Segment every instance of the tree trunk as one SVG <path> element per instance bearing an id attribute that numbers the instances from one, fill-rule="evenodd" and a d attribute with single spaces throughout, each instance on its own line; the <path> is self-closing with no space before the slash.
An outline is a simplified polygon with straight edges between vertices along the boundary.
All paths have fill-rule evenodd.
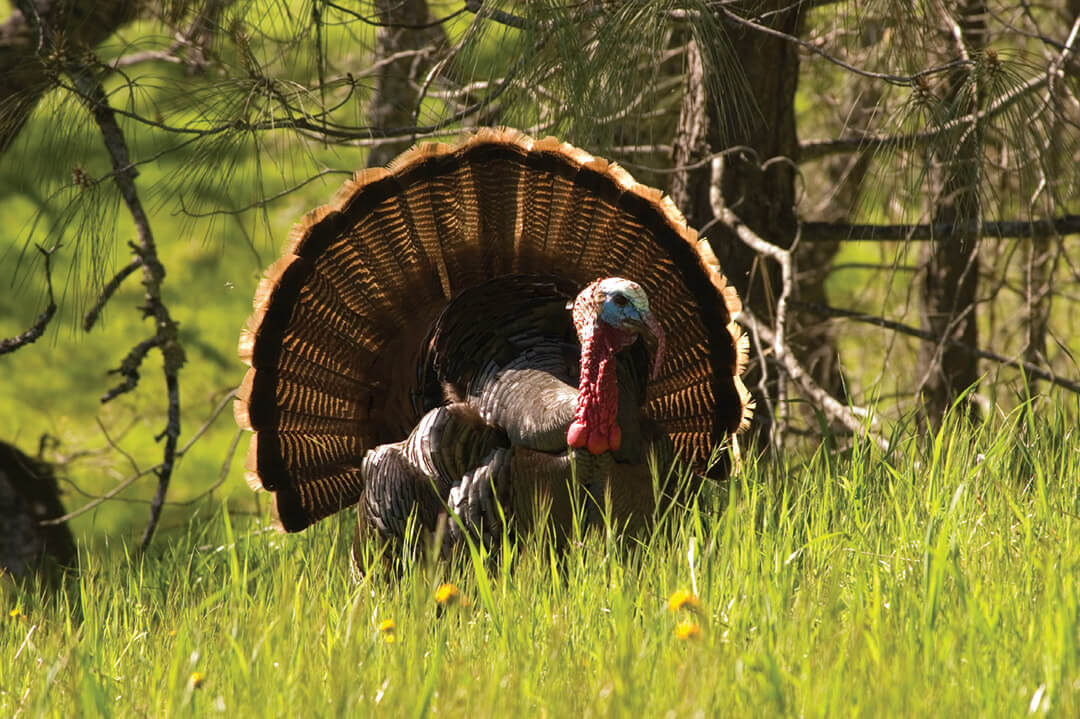
<path id="1" fill-rule="evenodd" d="M 798 150 L 794 103 L 799 71 L 798 47 L 788 41 L 738 26 L 728 26 L 733 55 L 741 60 L 746 83 L 756 106 L 749 109 L 725 99 L 708 97 L 698 49 L 688 54 L 687 82 L 674 150 L 675 164 L 684 165 L 710 153 L 737 145 L 747 146 L 753 152 L 724 155 L 719 190 L 725 204 L 762 238 L 781 247 L 790 247 L 796 231 L 795 184 Z M 779 267 L 761 260 L 724 225 L 716 223 L 706 232 L 730 282 L 736 287 L 748 308 L 761 318 L 771 318 L 781 289 Z M 710 201 L 711 168 L 707 165 L 674 174 L 669 191 L 693 227 L 703 228 L 715 218 Z M 773 28 L 798 36 L 801 20 L 800 6 L 774 0 L 757 9 Z M 751 372 L 746 379 L 752 389 L 759 379 Z M 778 388 L 771 384 L 766 390 L 775 401 Z M 767 423 L 772 420 L 759 411 L 757 421 Z M 788 158 L 768 163 L 771 158 Z"/>
<path id="2" fill-rule="evenodd" d="M 33 7 L 37 17 L 29 21 L 20 10 L 15 10 L 0 28 L 0 156 L 8 148 L 43 95 L 53 86 L 58 69 L 44 61 L 39 53 L 45 48 L 56 47 L 70 53 L 91 49 L 106 39 L 122 25 L 135 17 L 139 4 L 134 0 L 25 0 L 13 3 L 18 7 Z M 44 27 L 52 36 L 42 43 L 38 36 L 38 27 Z"/>
<path id="3" fill-rule="evenodd" d="M 939 428 L 944 415 L 962 393 L 979 379 L 976 355 L 944 341 L 954 340 L 970 347 L 977 345 L 976 298 L 979 269 L 979 232 L 969 229 L 956 231 L 951 237 L 936 237 L 926 248 L 926 272 L 921 290 L 924 328 L 942 341 L 921 344 L 919 356 L 920 391 L 927 420 L 934 429 Z M 963 129 L 957 143 L 939 149 L 946 170 L 933 219 L 934 223 L 955 223 L 970 228 L 981 215 L 980 188 L 984 133 L 981 123 L 976 123 L 974 127 Z M 958 22 L 964 54 L 973 55 L 986 45 L 985 5 L 979 0 L 964 4 L 959 10 Z M 961 69 L 949 77 L 949 100 L 952 105 L 969 103 L 958 111 L 963 114 L 977 111 L 981 92 L 971 89 L 972 75 Z M 977 417 L 977 406 L 971 401 L 965 403 L 964 413 L 971 418 Z"/>
<path id="4" fill-rule="evenodd" d="M 430 22 L 426 0 L 374 0 L 376 14 L 382 24 L 376 31 L 375 60 L 383 60 L 396 54 L 432 48 L 446 40 L 442 25 L 421 29 L 413 29 Z M 368 120 L 370 125 L 382 128 L 408 127 L 413 125 L 418 96 L 417 85 L 422 80 L 414 77 L 415 69 L 422 65 L 419 55 L 409 55 L 385 64 L 379 69 L 368 109 Z M 368 167 L 385 165 L 409 146 L 409 141 L 400 140 L 380 143 L 372 148 L 368 156 Z"/>

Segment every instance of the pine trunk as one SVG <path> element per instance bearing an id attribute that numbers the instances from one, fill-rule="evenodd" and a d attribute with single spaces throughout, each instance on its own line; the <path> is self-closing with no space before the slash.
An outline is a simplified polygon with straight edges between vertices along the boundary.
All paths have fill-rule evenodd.
<path id="1" fill-rule="evenodd" d="M 951 224 L 966 228 L 946 237 L 938 237 L 928 244 L 925 255 L 926 271 L 921 289 L 923 327 L 940 340 L 920 346 L 919 363 L 920 391 L 927 420 L 933 428 L 939 427 L 946 412 L 979 377 L 977 357 L 956 343 L 971 347 L 977 346 L 977 315 L 976 308 L 979 270 L 979 234 L 974 225 L 981 215 L 980 196 L 981 168 L 985 132 L 980 122 L 961 133 L 945 164 L 945 175 L 932 222 Z M 986 46 L 986 6 L 978 0 L 963 4 L 957 16 L 964 52 L 972 56 Z M 981 93 L 970 85 L 975 80 L 969 72 L 960 70 L 949 77 L 950 104 L 958 106 L 963 114 L 977 112 Z M 976 405 L 968 400 L 963 407 L 964 414 L 973 418 L 977 415 Z"/>

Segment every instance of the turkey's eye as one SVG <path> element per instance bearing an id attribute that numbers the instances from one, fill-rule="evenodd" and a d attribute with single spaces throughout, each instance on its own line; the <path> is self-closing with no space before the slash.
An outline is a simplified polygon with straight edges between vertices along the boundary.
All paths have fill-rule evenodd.
<path id="1" fill-rule="evenodd" d="M 615 294 L 612 299 L 613 303 L 618 307 L 622 307 L 626 306 L 629 302 L 628 298 L 622 294 Z"/>

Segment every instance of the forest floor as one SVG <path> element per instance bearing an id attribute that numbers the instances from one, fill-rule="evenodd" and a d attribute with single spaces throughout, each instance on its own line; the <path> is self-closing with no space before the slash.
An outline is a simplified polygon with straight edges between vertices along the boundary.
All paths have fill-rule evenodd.
<path id="1" fill-rule="evenodd" d="M 33 585 L 6 588 L 8 611 L 0 639 L 0 716 L 365 716 L 372 712 L 393 716 L 957 716 L 1080 715 L 1080 451 L 1072 412 L 1031 413 L 1025 406 L 973 428 L 950 423 L 937 436 L 896 436 L 888 453 L 870 444 L 767 463 L 748 462 L 738 478 L 704 492 L 694 508 L 671 512 L 648 544 L 627 547 L 603 532 L 588 533 L 560 556 L 536 538 L 503 547 L 501 561 L 486 560 L 477 549 L 449 562 L 418 562 L 399 574 L 378 568 L 357 583 L 350 575 L 351 512 L 292 537 L 269 531 L 267 516 L 236 513 L 218 500 L 203 500 L 186 526 L 165 528 L 144 555 L 114 540 L 113 552 L 83 551 L 78 569 L 44 599 Z"/>

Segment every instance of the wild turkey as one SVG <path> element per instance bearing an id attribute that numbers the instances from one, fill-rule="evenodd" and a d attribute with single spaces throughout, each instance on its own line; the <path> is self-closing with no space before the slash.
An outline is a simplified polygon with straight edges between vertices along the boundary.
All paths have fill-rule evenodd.
<path id="1" fill-rule="evenodd" d="M 727 286 L 714 254 L 662 192 L 640 185 L 618 166 L 551 138 L 536 140 L 512 130 L 481 130 L 455 145 L 427 144 L 404 153 L 386 168 L 362 170 L 329 204 L 312 212 L 294 228 L 282 258 L 269 267 L 254 299 L 255 309 L 240 340 L 239 354 L 250 366 L 234 406 L 238 424 L 254 431 L 247 464 L 249 485 L 273 493 L 276 516 L 285 530 L 294 531 L 358 502 L 360 522 L 386 537 L 402 537 L 410 520 L 431 531 L 452 511 L 460 518 L 449 530 L 497 531 L 504 516 L 526 529 L 545 503 L 553 523 L 566 528 L 572 487 L 582 487 L 608 504 L 617 523 L 641 527 L 654 509 L 649 455 L 667 464 L 676 454 L 702 472 L 709 453 L 747 425 L 752 403 L 739 377 L 745 363 L 746 341 L 730 318 L 740 305 L 734 289 Z"/>
<path id="2" fill-rule="evenodd" d="M 57 479 L 53 467 L 42 459 L 29 456 L 10 443 L 0 440 L 0 578 L 9 575 L 17 580 L 35 573 L 48 580 L 56 578 L 55 570 L 60 567 L 73 565 L 77 556 L 74 540 L 67 524 L 41 524 L 65 515 L 65 510 L 61 502 Z"/>

